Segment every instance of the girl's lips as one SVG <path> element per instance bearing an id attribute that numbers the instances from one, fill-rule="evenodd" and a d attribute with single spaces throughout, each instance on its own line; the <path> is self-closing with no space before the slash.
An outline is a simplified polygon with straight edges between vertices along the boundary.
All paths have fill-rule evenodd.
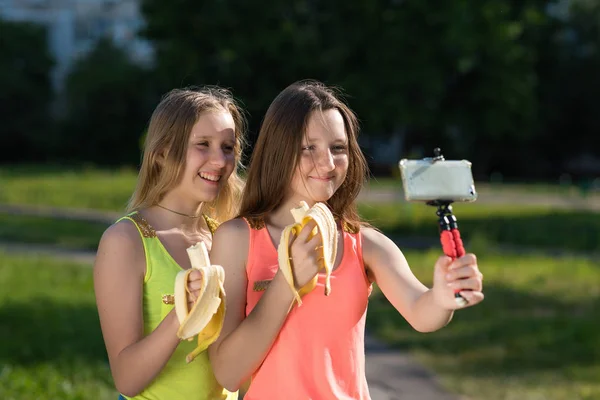
<path id="1" fill-rule="evenodd" d="M 334 177 L 320 178 L 322 177 L 315 177 L 309 176 L 309 178 L 319 181 L 321 181 L 325 182 L 330 181 L 334 179 Z"/>
<path id="2" fill-rule="evenodd" d="M 208 180 L 217 182 L 220 180 L 221 176 L 220 174 L 204 172 L 199 172 L 198 175 L 202 178 Z"/>
<path id="3" fill-rule="evenodd" d="M 199 173 L 198 176 L 199 177 L 200 177 L 202 181 L 208 184 L 214 185 L 217 186 L 219 185 L 220 178 L 219 181 L 216 181 L 202 177 Z"/>

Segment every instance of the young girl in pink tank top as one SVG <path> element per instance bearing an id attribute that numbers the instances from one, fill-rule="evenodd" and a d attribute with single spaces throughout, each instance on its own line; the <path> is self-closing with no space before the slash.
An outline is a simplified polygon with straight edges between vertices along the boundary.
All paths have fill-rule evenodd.
<path id="1" fill-rule="evenodd" d="M 360 221 L 355 202 L 367 174 L 366 162 L 357 142 L 358 123 L 354 113 L 331 90 L 318 82 L 302 81 L 287 87 L 271 104 L 264 119 L 249 167 L 240 216 L 221 225 L 215 234 L 211 256 L 212 262 L 224 266 L 226 273 L 227 308 L 224 326 L 219 340 L 208 350 L 217 381 L 233 392 L 251 378 L 245 400 L 292 399 L 369 399 L 364 362 L 364 332 L 366 311 L 372 282 L 376 282 L 385 296 L 404 318 L 418 331 L 429 332 L 440 329 L 449 322 L 455 309 L 454 289 L 459 289 L 470 307 L 482 301 L 482 278 L 474 255 L 468 254 L 454 261 L 444 256 L 439 258 L 434 267 L 433 287 L 429 289 L 415 278 L 399 248 L 383 234 Z M 308 238 L 315 222 L 307 224 L 291 242 L 290 252 L 295 284 L 299 289 L 318 275 L 318 286 L 302 298 L 302 305 L 296 305 L 292 291 L 278 266 L 277 247 L 283 229 L 294 222 L 290 209 L 297 207 L 301 200 L 311 206 L 318 202 L 327 204 L 338 223 L 338 251 L 331 278 L 331 294 L 324 296 L 324 275 L 319 272 L 321 235 Z"/>

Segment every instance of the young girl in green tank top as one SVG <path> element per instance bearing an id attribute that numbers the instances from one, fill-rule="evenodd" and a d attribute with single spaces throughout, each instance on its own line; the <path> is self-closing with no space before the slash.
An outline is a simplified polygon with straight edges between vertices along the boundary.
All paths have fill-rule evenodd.
<path id="1" fill-rule="evenodd" d="M 206 352 L 187 364 L 185 357 L 197 344 L 193 341 L 180 341 L 176 334 L 179 324 L 173 305 L 173 290 L 175 277 L 180 270 L 191 268 L 185 248 L 203 240 L 210 250 L 212 234 L 219 223 L 236 215 L 243 182 L 237 173 L 244 140 L 245 118 L 229 92 L 217 87 L 199 89 L 177 89 L 168 93 L 157 106 L 150 120 L 136 187 L 128 206 L 128 214 L 107 229 L 100 241 L 94 268 L 94 285 L 101 326 L 113 378 L 121 398 L 141 400 L 180 400 L 237 399 L 237 392 L 228 392 L 216 381 Z M 194 271 L 190 275 L 188 302 L 193 303 L 201 283 L 200 273 Z"/>

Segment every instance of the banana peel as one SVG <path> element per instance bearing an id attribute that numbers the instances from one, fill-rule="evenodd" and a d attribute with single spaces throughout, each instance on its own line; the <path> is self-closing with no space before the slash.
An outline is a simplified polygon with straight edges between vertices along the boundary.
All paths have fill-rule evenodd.
<path id="1" fill-rule="evenodd" d="M 176 335 L 183 340 L 192 340 L 196 335 L 198 346 L 186 356 L 186 362 L 191 362 L 201 353 L 207 349 L 210 344 L 214 343 L 222 330 L 225 312 L 225 298 L 224 281 L 225 275 L 223 267 L 219 265 L 211 265 L 206 245 L 202 241 L 186 249 L 193 268 L 178 273 L 175 280 L 174 296 L 176 313 L 180 326 Z M 190 310 L 188 306 L 187 296 L 189 292 L 188 283 L 189 274 L 195 269 L 200 270 L 202 275 L 201 286 L 199 296 Z"/>
<path id="2" fill-rule="evenodd" d="M 294 282 L 293 271 L 289 252 L 290 248 L 289 241 L 291 235 L 297 235 L 307 223 L 314 219 L 316 226 L 309 235 L 309 240 L 317 234 L 322 234 L 322 247 L 315 250 L 319 252 L 318 257 L 322 261 L 321 270 L 324 270 L 326 277 L 324 293 L 327 297 L 331 291 L 330 277 L 337 255 L 337 226 L 334 218 L 328 207 L 322 203 L 317 203 L 312 207 L 309 208 L 306 202 L 301 201 L 299 206 L 290 210 L 295 222 L 284 229 L 281 236 L 278 248 L 278 264 L 287 282 L 294 294 L 295 301 L 300 305 L 302 304 L 301 297 L 310 292 L 317 286 L 318 275 L 298 290 Z"/>

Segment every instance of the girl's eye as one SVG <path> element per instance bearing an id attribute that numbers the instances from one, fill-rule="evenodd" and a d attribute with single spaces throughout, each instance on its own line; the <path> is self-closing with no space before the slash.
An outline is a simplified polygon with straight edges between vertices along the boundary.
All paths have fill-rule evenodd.
<path id="1" fill-rule="evenodd" d="M 308 146 L 303 146 L 302 149 L 304 151 L 312 151 L 316 148 L 315 147 L 314 145 L 306 145 Z"/>
<path id="2" fill-rule="evenodd" d="M 197 143 L 198 146 L 204 147 L 208 147 L 209 145 L 210 144 L 206 141 L 201 142 Z"/>
<path id="3" fill-rule="evenodd" d="M 345 152 L 347 148 L 346 145 L 337 145 L 332 148 L 332 149 L 334 153 L 341 153 Z"/>
<path id="4" fill-rule="evenodd" d="M 234 151 L 234 146 L 227 145 L 223 147 L 224 152 L 230 154 L 228 153 L 233 153 Z"/>

